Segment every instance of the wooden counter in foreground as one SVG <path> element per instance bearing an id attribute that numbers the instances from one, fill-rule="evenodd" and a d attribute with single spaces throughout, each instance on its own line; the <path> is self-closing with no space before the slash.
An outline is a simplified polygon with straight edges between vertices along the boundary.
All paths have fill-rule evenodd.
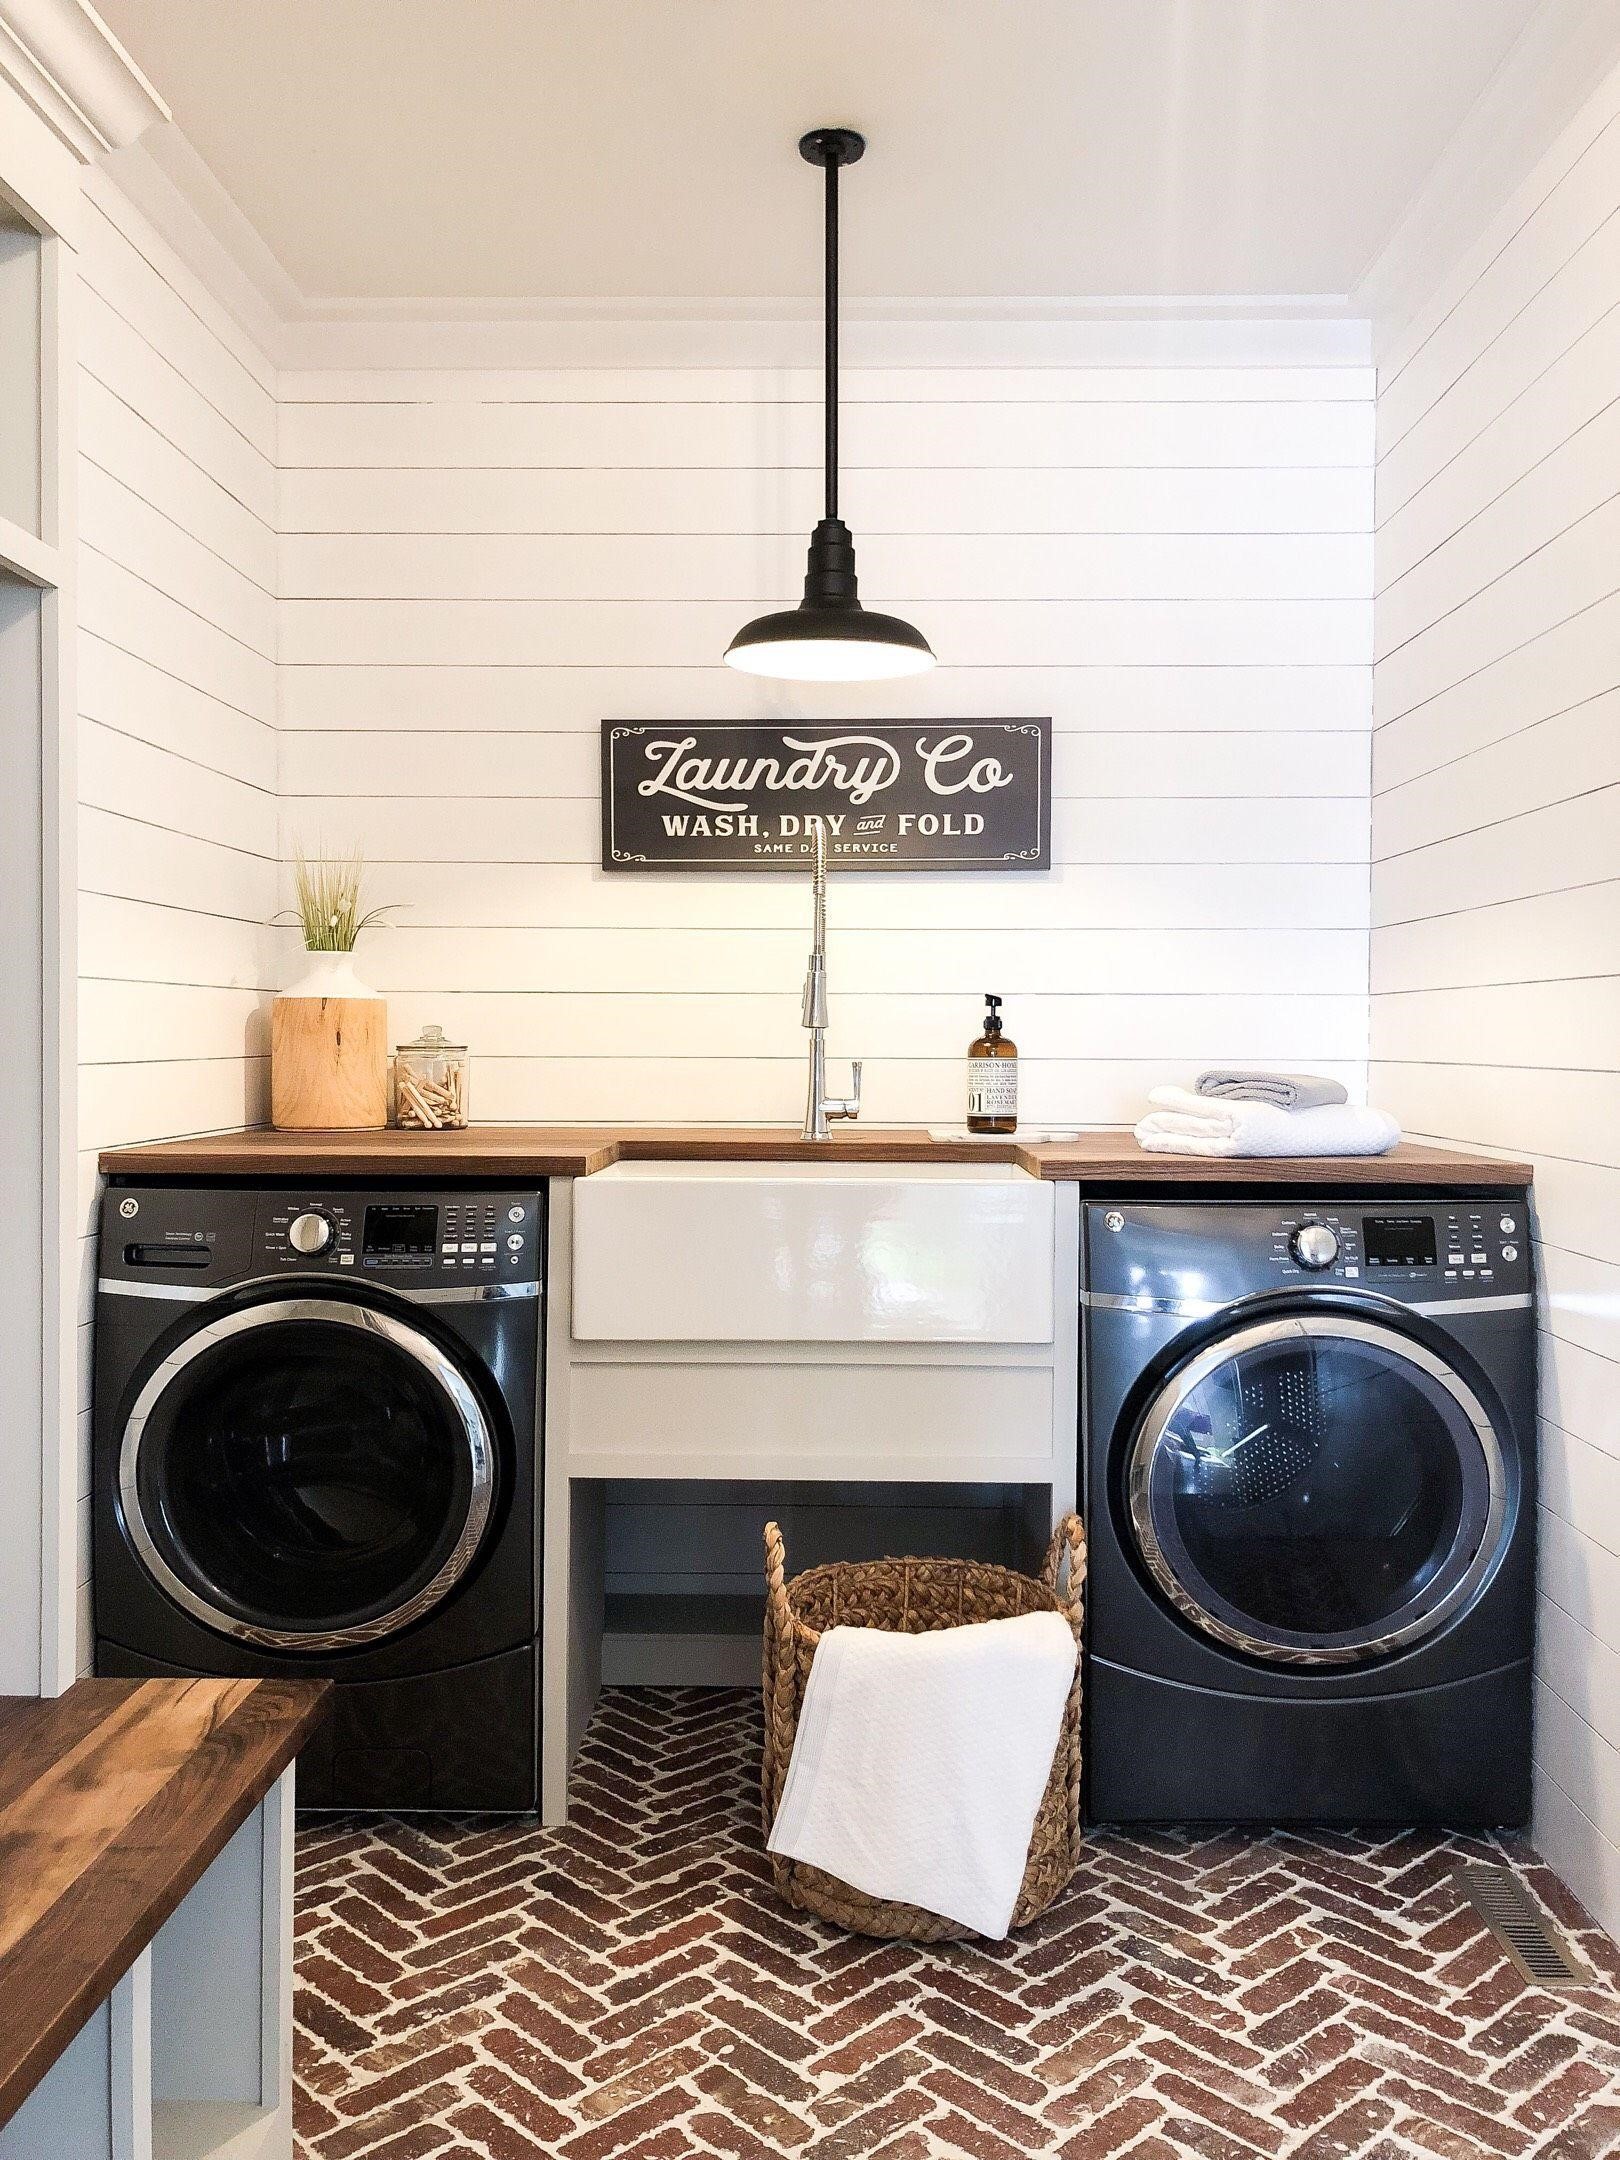
<path id="1" fill-rule="evenodd" d="M 805 1142 L 786 1127 L 526 1126 L 485 1125 L 437 1135 L 412 1132 L 285 1133 L 259 1128 L 105 1151 L 99 1165 L 108 1175 L 245 1180 L 352 1178 L 445 1182 L 485 1178 L 530 1184 L 549 1177 L 585 1177 L 621 1160 L 822 1161 L 884 1163 L 1013 1161 L 1034 1176 L 1115 1189 L 1136 1185 L 1191 1187 L 1286 1184 L 1323 1190 L 1458 1185 L 1515 1190 L 1531 1182 L 1531 1166 L 1522 1162 L 1409 1142 L 1379 1158 L 1198 1158 L 1144 1153 L 1128 1131 L 1098 1130 L 1066 1143 L 995 1140 L 936 1141 L 918 1129 L 872 1127 L 839 1134 L 825 1144 Z"/>
<path id="2" fill-rule="evenodd" d="M 150 1946 L 227 1848 L 282 1786 L 289 1765 L 326 1710 L 327 1682 L 185 1679 L 85 1679 L 56 1699 L 0 1698 L 0 2126 L 34 2095 L 66 2126 L 106 2090 L 106 2037 L 99 2062 L 74 2063 L 87 2027 L 138 1967 L 144 1977 L 133 2016 L 114 2017 L 113 2051 L 129 2058 L 134 2109 L 151 2080 L 141 2056 L 172 2006 L 151 1983 Z M 252 1961 L 245 1973 L 198 1968 L 185 2024 L 226 2042 L 231 1989 L 250 1997 L 253 2021 L 269 2023 L 273 2004 L 260 2009 L 260 1947 L 255 1940 L 265 1902 L 255 1873 L 237 1893 L 226 1938 Z M 241 2108 L 242 2117 L 286 2115 L 290 2150 L 290 2091 Z M 64 2127 L 76 2160 L 92 2160 L 98 2149 L 87 2126 L 80 2137 Z M 264 1945 L 271 1962 L 285 1962 L 291 1941 Z M 260 2043 L 255 2029 L 246 2045 L 256 2061 Z M 264 1862 L 267 1881 L 275 1873 L 277 1854 Z M 0 2127 L 0 2155 L 9 2150 L 7 2130 Z"/>

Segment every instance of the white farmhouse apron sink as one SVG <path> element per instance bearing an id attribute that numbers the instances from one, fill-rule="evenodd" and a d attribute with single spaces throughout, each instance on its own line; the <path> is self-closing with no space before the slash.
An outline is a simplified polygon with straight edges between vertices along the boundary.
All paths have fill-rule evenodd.
<path id="1" fill-rule="evenodd" d="M 1045 1343 L 1053 1336 L 1054 1188 L 1013 1165 L 667 1161 L 619 1164 L 578 1182 L 574 1194 L 572 1333 L 577 1340 L 732 1342 Z"/>

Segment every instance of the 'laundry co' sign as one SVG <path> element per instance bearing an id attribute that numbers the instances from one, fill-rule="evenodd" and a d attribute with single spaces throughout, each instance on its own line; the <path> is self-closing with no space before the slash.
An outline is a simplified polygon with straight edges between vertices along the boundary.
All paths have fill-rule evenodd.
<path id="1" fill-rule="evenodd" d="M 696 721 L 602 724 L 603 867 L 623 871 L 804 869 L 817 822 L 827 830 L 829 859 L 840 867 L 897 870 L 1038 870 L 1050 867 L 1050 720 L 743 723 Z"/>

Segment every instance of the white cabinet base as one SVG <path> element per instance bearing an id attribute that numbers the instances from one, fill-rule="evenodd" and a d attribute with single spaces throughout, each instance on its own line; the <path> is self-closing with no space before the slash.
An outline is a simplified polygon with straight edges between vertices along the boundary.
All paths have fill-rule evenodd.
<path id="1" fill-rule="evenodd" d="M 0 2160 L 292 2160 L 292 1930 L 294 1771 L 290 1766 L 7 2124 L 0 2128 Z"/>
<path id="2" fill-rule="evenodd" d="M 0 2160 L 153 2160 L 150 2084 L 150 1953 L 144 1951 L 0 2132 Z"/>
<path id="3" fill-rule="evenodd" d="M 700 1482 L 1022 1488 L 1049 1525 L 1075 1505 L 1078 1449 L 1078 1187 L 1010 1177 L 876 1178 L 863 1166 L 747 1166 L 746 1176 L 677 1179 L 657 1164 L 620 1179 L 553 1180 L 550 1188 L 544 1496 L 542 1819 L 552 1826 L 566 1821 L 568 1774 L 601 1685 L 755 1684 L 760 1660 L 758 1635 L 604 1633 L 604 1485 L 612 1480 Z M 807 1251 L 821 1233 L 839 1261 L 831 1273 L 886 1285 L 870 1312 L 857 1297 L 832 1320 L 836 1298 L 786 1299 L 800 1314 L 776 1340 L 754 1335 L 797 1274 L 778 1250 L 748 1252 L 738 1237 L 706 1245 L 691 1233 L 706 1208 L 716 1231 L 728 1199 L 756 1201 L 761 1184 L 777 1188 L 776 1232 L 796 1223 Z M 669 1238 L 684 1240 L 683 1253 L 629 1251 L 617 1212 L 632 1199 L 639 1236 L 648 1192 L 664 1177 L 670 1192 Z M 595 1195 L 584 1272 L 596 1308 L 574 1332 L 576 1198 Z M 871 1190 L 881 1182 L 890 1202 L 864 1269 L 850 1266 L 851 1208 L 871 1232 Z M 932 1240 L 948 1235 L 976 1240 L 944 1260 Z M 755 1271 L 751 1302 L 737 1286 L 742 1259 Z M 814 1206 L 794 1204 L 825 1179 Z"/>

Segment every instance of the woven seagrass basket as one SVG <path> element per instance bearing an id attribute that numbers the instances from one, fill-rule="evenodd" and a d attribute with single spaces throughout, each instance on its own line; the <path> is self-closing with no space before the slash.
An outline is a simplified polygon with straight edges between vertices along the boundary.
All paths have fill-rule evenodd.
<path id="1" fill-rule="evenodd" d="M 822 1632 L 836 1625 L 871 1627 L 912 1634 L 1043 1611 L 1059 1612 L 1080 1644 L 1086 1548 L 1082 1523 L 1071 1513 L 1055 1529 L 1039 1580 L 993 1564 L 950 1559 L 896 1559 L 823 1565 L 787 1580 L 783 1536 L 774 1522 L 765 1529 L 767 1596 L 764 1636 L 763 1818 L 767 1837 L 780 1804 L 810 1669 Z M 1011 1926 L 1018 1929 L 1037 1917 L 1069 1882 L 1078 1860 L 1080 1837 L 1080 1667 L 1078 1659 L 1050 1774 L 1036 1817 L 1029 1856 Z M 791 1905 L 862 1934 L 934 1942 L 961 1939 L 973 1931 L 915 1906 L 872 1897 L 818 1868 L 774 1854 L 771 1859 L 777 1889 Z"/>

